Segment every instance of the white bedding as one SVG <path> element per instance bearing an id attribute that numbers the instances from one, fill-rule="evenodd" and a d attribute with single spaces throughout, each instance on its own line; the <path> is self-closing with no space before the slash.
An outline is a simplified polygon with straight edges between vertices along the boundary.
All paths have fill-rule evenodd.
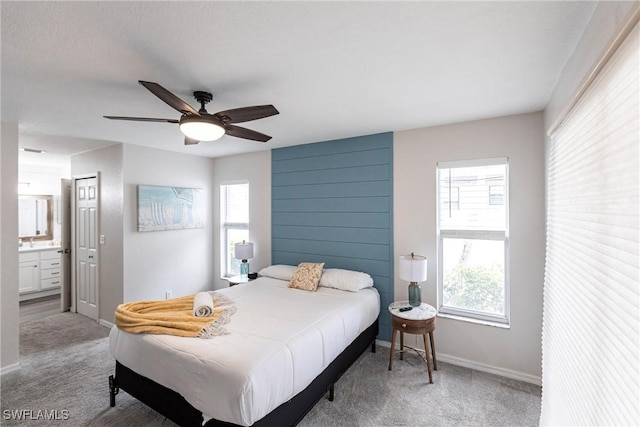
<path id="1" fill-rule="evenodd" d="M 237 309 L 226 329 L 230 334 L 209 339 L 187 338 L 165 335 L 133 334 L 121 331 L 115 325 L 110 332 L 110 351 L 121 364 L 150 379 L 181 394 L 190 404 L 203 413 L 206 421 L 211 418 L 246 426 L 251 425 L 304 389 L 323 370 L 362 332 L 375 321 L 380 311 L 380 299 L 375 287 L 352 292 L 320 287 L 316 293 L 287 288 L 289 282 L 263 277 L 253 281 L 218 291 L 231 298 Z"/>

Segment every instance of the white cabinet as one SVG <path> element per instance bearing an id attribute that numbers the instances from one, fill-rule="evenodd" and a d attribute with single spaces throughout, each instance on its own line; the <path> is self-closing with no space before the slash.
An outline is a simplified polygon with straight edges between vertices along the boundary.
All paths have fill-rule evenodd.
<path id="1" fill-rule="evenodd" d="M 40 257 L 38 252 L 19 253 L 19 293 L 39 291 L 40 287 L 40 276 L 39 263 Z"/>
<path id="2" fill-rule="evenodd" d="M 19 254 L 19 291 L 21 300 L 56 294 L 60 291 L 61 283 L 61 257 L 57 249 L 46 248 L 21 252 Z"/>

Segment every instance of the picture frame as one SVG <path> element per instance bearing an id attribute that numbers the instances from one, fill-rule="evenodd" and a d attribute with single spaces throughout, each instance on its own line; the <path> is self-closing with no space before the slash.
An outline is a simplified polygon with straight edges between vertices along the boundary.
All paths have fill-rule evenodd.
<path id="1" fill-rule="evenodd" d="M 205 228 L 205 198 L 204 189 L 166 186 L 137 185 L 137 194 L 138 209 L 137 228 L 139 232 Z"/>

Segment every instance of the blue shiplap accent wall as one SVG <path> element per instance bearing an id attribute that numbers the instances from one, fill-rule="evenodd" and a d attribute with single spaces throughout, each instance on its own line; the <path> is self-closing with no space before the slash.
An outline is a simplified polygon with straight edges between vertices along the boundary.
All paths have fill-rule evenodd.
<path id="1" fill-rule="evenodd" d="M 390 341 L 390 321 L 387 306 L 393 299 L 393 133 L 379 134 L 276 149 L 272 150 L 272 264 L 296 265 L 302 262 L 325 262 L 325 268 L 340 268 L 366 272 L 372 276 L 381 298 L 380 339 Z"/>

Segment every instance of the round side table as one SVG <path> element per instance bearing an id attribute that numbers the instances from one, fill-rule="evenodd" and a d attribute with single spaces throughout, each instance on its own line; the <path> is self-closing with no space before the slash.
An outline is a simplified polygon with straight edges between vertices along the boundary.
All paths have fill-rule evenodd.
<path id="1" fill-rule="evenodd" d="M 392 370 L 394 357 L 395 353 L 396 331 L 400 332 L 400 360 L 403 360 L 404 348 L 404 333 L 414 334 L 423 336 L 424 346 L 425 351 L 408 346 L 405 347 L 413 350 L 426 362 L 428 370 L 429 383 L 433 383 L 432 374 L 432 359 L 433 361 L 433 370 L 437 370 L 436 354 L 433 333 L 435 329 L 436 319 L 436 311 L 434 307 L 425 303 L 421 303 L 420 307 L 414 307 L 410 310 L 406 311 L 400 311 L 401 308 L 410 307 L 409 301 L 397 301 L 390 304 L 388 308 L 391 315 L 392 331 L 392 340 L 390 352 L 389 370 Z M 428 343 L 429 341 L 431 352 Z"/>
<path id="2" fill-rule="evenodd" d="M 237 275 L 238 276 L 234 276 L 224 279 L 229 282 L 229 287 L 234 286 L 239 284 L 246 283 L 252 280 L 245 276 Z"/>

